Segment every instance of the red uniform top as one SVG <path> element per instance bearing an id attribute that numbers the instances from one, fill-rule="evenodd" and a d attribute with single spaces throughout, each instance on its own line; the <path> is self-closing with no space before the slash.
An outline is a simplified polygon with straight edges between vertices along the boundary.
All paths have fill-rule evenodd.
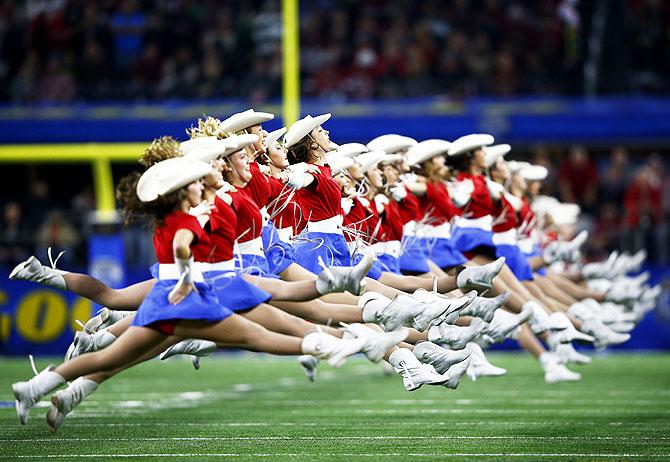
<path id="1" fill-rule="evenodd" d="M 521 198 L 521 207 L 519 211 L 520 225 L 522 228 L 523 234 L 525 237 L 529 237 L 534 226 L 535 216 L 531 209 L 529 204 L 525 198 Z"/>
<path id="2" fill-rule="evenodd" d="M 321 171 L 321 175 L 314 175 L 314 181 L 306 188 L 299 189 L 297 193 L 298 201 L 303 211 L 304 219 L 314 222 L 332 218 L 339 215 L 342 215 L 340 187 L 332 177 L 331 169 L 328 165 L 324 166 L 315 165 Z"/>
<path id="3" fill-rule="evenodd" d="M 353 205 L 349 213 L 344 218 L 344 225 L 353 228 L 358 231 L 366 236 L 364 240 L 369 243 L 373 243 L 386 240 L 385 235 L 387 231 L 383 223 L 381 218 L 376 209 L 376 204 L 370 201 L 366 198 L 359 198 L 357 197 L 353 199 Z M 348 241 L 355 240 L 357 236 L 350 236 L 345 233 L 345 239 Z"/>
<path id="4" fill-rule="evenodd" d="M 292 227 L 294 236 L 296 235 L 299 225 L 300 218 L 302 214 L 300 206 L 296 201 L 296 195 L 295 190 L 287 186 L 279 179 L 272 177 L 268 177 L 269 183 L 269 193 L 268 214 L 272 217 L 272 221 L 277 229 Z"/>
<path id="5" fill-rule="evenodd" d="M 182 211 L 174 211 L 165 217 L 162 225 L 155 227 L 153 231 L 153 243 L 158 263 L 165 264 L 175 263 L 174 257 L 173 244 L 174 237 L 178 230 L 183 229 L 187 229 L 193 233 L 194 239 L 190 246 L 195 261 L 206 261 L 211 249 L 211 244 L 209 238 L 195 217 L 188 214 Z"/>
<path id="6" fill-rule="evenodd" d="M 395 201 L 391 200 L 389 202 L 385 207 L 381 217 L 383 222 L 384 232 L 380 240 L 384 241 L 401 240 L 403 233 L 403 221 L 400 212 L 400 207 Z"/>
<path id="7" fill-rule="evenodd" d="M 474 185 L 474 190 L 471 195 L 471 199 L 465 207 L 468 218 L 478 218 L 489 215 L 494 215 L 494 204 L 487 186 L 486 181 L 484 176 L 480 174 L 473 175 L 468 173 L 460 173 L 457 177 L 458 182 L 467 179 L 472 181 Z"/>
<path id="8" fill-rule="evenodd" d="M 358 197 L 352 198 L 353 204 L 349 212 L 344 215 L 343 224 L 354 231 L 357 231 L 354 233 L 344 233 L 346 242 L 357 240 L 355 239 L 361 234 L 368 236 L 371 234 L 371 230 L 368 225 L 368 223 L 371 219 L 372 211 L 368 209 Z M 368 242 L 368 239 L 363 239 L 367 242 Z"/>
<path id="9" fill-rule="evenodd" d="M 229 193 L 232 199 L 232 207 L 237 217 L 236 234 L 238 242 L 243 242 L 250 241 L 262 235 L 262 217 L 259 208 L 254 200 L 250 197 L 245 189 L 239 189 L 235 192 Z"/>
<path id="10" fill-rule="evenodd" d="M 266 207 L 269 201 L 270 191 L 269 181 L 267 176 L 261 172 L 258 163 L 254 161 L 250 163 L 250 166 L 252 177 L 248 184 L 243 188 L 257 205 L 260 208 Z"/>
<path id="11" fill-rule="evenodd" d="M 419 199 L 406 187 L 407 194 L 405 198 L 398 202 L 398 209 L 399 215 L 403 225 L 408 222 L 421 219 L 421 214 L 419 204 Z"/>
<path id="12" fill-rule="evenodd" d="M 446 185 L 441 182 L 430 182 L 426 183 L 427 189 L 425 195 L 420 198 L 419 202 L 421 212 L 423 216 L 430 216 L 430 225 L 440 225 L 450 220 L 457 215 L 461 215 L 461 211 L 453 203 L 449 195 Z"/>
<path id="13" fill-rule="evenodd" d="M 516 228 L 519 223 L 517 212 L 509 201 L 503 196 L 499 202 L 494 207 L 494 224 L 492 228 L 492 231 L 497 233 L 507 231 Z"/>
<path id="14" fill-rule="evenodd" d="M 213 262 L 218 262 L 230 260 L 234 257 L 233 252 L 234 245 L 237 234 L 236 225 L 237 227 L 237 216 L 231 205 L 226 204 L 222 199 L 217 196 L 215 198 L 215 207 L 211 212 L 209 221 L 206 227 L 209 228 L 209 237 L 212 244 L 211 255 L 208 261 Z"/>

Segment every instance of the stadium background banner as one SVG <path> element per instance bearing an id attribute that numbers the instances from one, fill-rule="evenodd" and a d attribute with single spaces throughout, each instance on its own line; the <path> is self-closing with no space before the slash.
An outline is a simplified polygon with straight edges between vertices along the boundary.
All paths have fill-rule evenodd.
<path id="1" fill-rule="evenodd" d="M 8 281 L 9 269 L 0 268 L 0 355 L 59 355 L 64 353 L 71 342 L 75 331 L 82 329 L 75 321 L 86 322 L 99 308 L 95 303 L 70 293 L 44 287 L 25 281 Z M 148 272 L 126 272 L 126 279 L 129 283 L 144 280 L 149 277 Z"/>
<path id="2" fill-rule="evenodd" d="M 419 139 L 439 137 L 450 139 L 469 133 L 486 132 L 517 145 L 540 142 L 552 142 L 598 144 L 610 146 L 614 143 L 651 144 L 670 141 L 670 98 L 626 97 L 607 97 L 590 100 L 567 98 L 532 97 L 522 98 L 473 98 L 461 102 L 436 97 L 431 98 L 339 103 L 335 101 L 305 99 L 302 103 L 302 113 L 311 115 L 331 112 L 334 116 L 328 126 L 337 136 L 336 142 L 366 142 L 377 135 L 396 132 Z M 244 100 L 221 100 L 198 103 L 170 102 L 146 104 L 83 104 L 67 106 L 51 105 L 18 106 L 0 105 L 0 144 L 102 142 L 142 142 L 168 134 L 184 140 L 184 130 L 204 114 L 222 118 L 250 106 Z M 277 103 L 261 105 L 255 109 L 281 114 L 281 105 Z M 281 127 L 282 121 L 279 117 L 265 125 L 272 130 Z M 32 128 L 37 120 L 41 130 Z"/>

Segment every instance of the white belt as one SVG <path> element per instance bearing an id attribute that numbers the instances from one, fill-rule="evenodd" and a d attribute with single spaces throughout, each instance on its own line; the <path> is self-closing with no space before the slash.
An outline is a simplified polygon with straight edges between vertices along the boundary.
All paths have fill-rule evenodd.
<path id="1" fill-rule="evenodd" d="M 372 245 L 377 255 L 386 254 L 390 255 L 394 257 L 399 258 L 401 251 L 401 242 L 396 240 L 395 241 L 379 242 Z"/>
<path id="2" fill-rule="evenodd" d="M 409 222 L 403 230 L 404 235 L 415 236 L 418 238 L 440 238 L 447 239 L 451 236 L 450 229 L 450 224 L 447 222 L 436 226 L 424 224 L 418 224 L 410 221 L 415 225 L 408 228 Z"/>
<path id="3" fill-rule="evenodd" d="M 516 229 L 513 228 L 507 231 L 502 232 L 494 233 L 492 237 L 492 242 L 496 245 L 517 245 L 517 240 Z"/>
<path id="4" fill-rule="evenodd" d="M 293 235 L 293 228 L 291 227 L 287 227 L 283 228 L 277 229 L 278 235 L 280 240 L 284 242 L 289 243 L 292 241 Z"/>
<path id="5" fill-rule="evenodd" d="M 328 219 L 312 222 L 311 221 L 307 223 L 307 232 L 313 232 L 335 234 L 343 234 L 342 230 L 343 218 L 341 215 L 337 215 Z"/>
<path id="6" fill-rule="evenodd" d="M 473 218 L 455 217 L 455 226 L 462 228 L 475 228 L 480 229 L 486 231 L 492 231 L 492 217 L 489 215 L 478 218 Z"/>
<path id="7" fill-rule="evenodd" d="M 237 243 L 236 252 L 242 255 L 249 255 L 264 256 L 263 247 L 262 237 L 260 236 L 252 240 Z"/>
<path id="8" fill-rule="evenodd" d="M 202 263 L 203 267 L 202 269 L 203 273 L 211 271 L 235 271 L 235 259 L 230 260 L 217 262 L 215 263 Z"/>
<path id="9" fill-rule="evenodd" d="M 523 254 L 532 254 L 534 251 L 534 242 L 532 238 L 525 238 L 518 241 L 517 244 Z"/>
<path id="10" fill-rule="evenodd" d="M 178 280 L 181 275 L 178 265 L 173 263 L 174 264 L 159 264 L 158 271 L 158 279 L 163 280 Z M 204 282 L 203 273 L 203 267 L 209 264 L 206 263 L 197 262 L 191 263 L 191 277 L 194 282 Z"/>

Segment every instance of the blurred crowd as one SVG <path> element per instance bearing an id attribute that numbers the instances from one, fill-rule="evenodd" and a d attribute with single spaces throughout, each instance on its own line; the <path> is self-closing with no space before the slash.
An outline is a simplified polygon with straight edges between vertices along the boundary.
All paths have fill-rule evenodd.
<path id="1" fill-rule="evenodd" d="M 637 250 L 647 248 L 652 263 L 670 264 L 670 168 L 659 154 L 630 155 L 624 147 L 616 147 L 609 152 L 590 153 L 582 146 L 573 146 L 569 150 L 539 147 L 523 154 L 513 153 L 512 158 L 523 158 L 548 167 L 550 174 L 543 186 L 543 193 L 553 195 L 562 201 L 580 204 L 583 212 L 579 227 L 591 231 L 591 236 L 586 245 L 586 257 L 592 259 L 604 257 L 611 251 L 617 249 Z M 11 267 L 34 253 L 42 258 L 46 256 L 48 247 L 52 246 L 56 252 L 66 251 L 58 265 L 64 268 L 85 268 L 87 260 L 87 238 L 93 230 L 88 219 L 95 206 L 95 198 L 90 186 L 68 198 L 61 195 L 61 199 L 55 200 L 55 192 L 63 190 L 63 182 L 70 181 L 62 175 L 50 175 L 48 168 L 24 167 L 31 170 L 26 182 L 26 190 L 3 195 L 0 229 L 0 267 Z M 128 266 L 145 270 L 153 261 L 149 229 L 136 225 L 124 231 Z"/>
<path id="2" fill-rule="evenodd" d="M 618 93 L 667 92 L 670 82 L 670 5 L 662 0 L 610 0 L 603 2 L 572 0 L 425 0 L 418 2 L 398 0 L 313 0 L 301 2 L 301 56 L 302 88 L 304 95 L 344 99 L 439 95 L 456 98 L 478 95 L 551 94 L 582 94 L 592 32 L 591 21 L 598 13 L 596 6 L 605 3 L 608 8 L 600 38 L 605 40 L 601 60 L 612 59 L 613 69 L 605 69 L 608 83 L 623 82 L 609 90 Z M 245 95 L 254 104 L 281 95 L 281 20 L 278 0 L 5 0 L 0 2 L 0 102 L 62 102 L 100 100 L 140 100 L 162 98 L 218 98 Z"/>

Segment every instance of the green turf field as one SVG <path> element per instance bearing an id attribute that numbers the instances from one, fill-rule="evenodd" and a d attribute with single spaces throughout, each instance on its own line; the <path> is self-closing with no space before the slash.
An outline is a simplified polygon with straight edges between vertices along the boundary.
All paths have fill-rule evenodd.
<path id="1" fill-rule="evenodd" d="M 579 383 L 545 385 L 538 365 L 528 357 L 515 354 L 489 354 L 493 363 L 508 368 L 508 377 L 471 382 L 466 379 L 456 391 L 430 386 L 411 393 L 404 391 L 398 376 L 383 376 L 381 367 L 356 358 L 337 371 L 322 363 L 317 383 L 308 383 L 294 360 L 250 355 L 206 358 L 200 371 L 193 371 L 189 362 L 179 359 L 145 364 L 104 385 L 71 415 L 57 434 L 48 433 L 44 419 L 46 408 L 34 408 L 28 426 L 20 426 L 13 408 L 0 407 L 0 460 L 37 460 L 48 456 L 63 460 L 114 460 L 120 457 L 136 460 L 369 460 L 561 460 L 670 460 L 670 355 L 647 354 L 598 356 L 592 365 L 580 368 L 585 378 Z M 31 376 L 28 360 L 0 359 L 0 401 L 11 401 L 10 382 Z M 45 366 L 47 361 L 39 359 L 38 368 Z"/>

